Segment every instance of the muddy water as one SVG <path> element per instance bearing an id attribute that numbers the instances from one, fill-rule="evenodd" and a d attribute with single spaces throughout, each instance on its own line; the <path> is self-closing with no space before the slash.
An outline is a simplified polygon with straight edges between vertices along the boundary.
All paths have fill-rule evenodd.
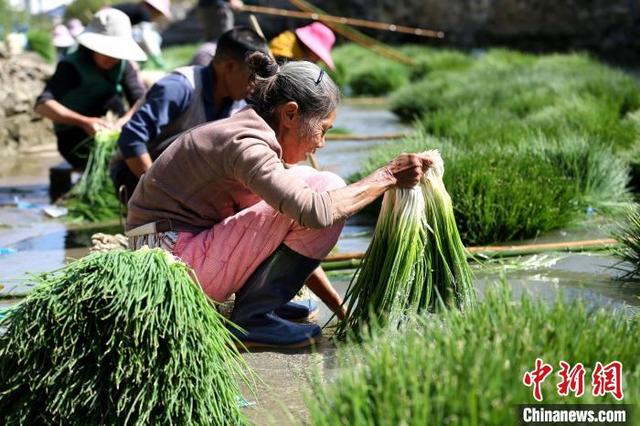
<path id="1" fill-rule="evenodd" d="M 17 159 L 0 173 L 0 248 L 8 248 L 16 251 L 0 257 L 0 308 L 14 304 L 19 300 L 10 296 L 29 292 L 23 274 L 52 270 L 61 266 L 70 258 L 77 258 L 86 254 L 91 234 L 99 231 L 114 233 L 119 231 L 119 227 L 72 230 L 61 221 L 44 218 L 40 208 L 47 203 L 47 189 L 48 167 L 61 161 L 54 151 L 46 154 L 28 156 Z M 568 299 L 583 298 L 592 306 L 636 312 L 640 306 L 640 287 L 622 283 L 617 280 L 621 272 L 611 268 L 618 262 L 612 256 L 580 254 L 562 255 L 551 254 L 539 256 L 531 256 L 502 264 L 492 264 L 482 269 L 475 267 L 478 288 L 482 291 L 506 277 L 516 299 L 525 291 L 547 300 L 554 300 L 560 289 Z M 250 365 L 262 379 L 256 394 L 246 393 L 246 398 L 255 404 L 245 410 L 254 424 L 300 424 L 306 417 L 304 394 L 309 391 L 309 375 L 318 370 L 323 378 L 328 381 L 338 373 L 334 360 L 335 348 L 328 339 L 323 339 L 316 348 L 307 351 L 285 352 L 264 351 L 244 355 Z M 339 112 L 336 126 L 355 134 L 379 134 L 404 131 L 404 127 L 397 123 L 393 115 L 380 106 L 347 106 Z M 394 143 L 387 141 L 331 141 L 316 155 L 320 166 L 346 177 L 358 170 L 360 163 L 371 150 L 382 144 Z M 559 231 L 539 237 L 537 242 L 566 241 L 607 237 L 609 232 L 608 226 L 593 218 L 581 227 Z M 339 241 L 338 250 L 342 252 L 356 252 L 365 250 L 370 239 L 371 227 L 360 225 L 357 219 L 348 223 Z M 345 292 L 351 273 L 333 274 L 332 281 L 340 293 Z M 323 325 L 332 316 L 322 304 L 318 322 Z"/>

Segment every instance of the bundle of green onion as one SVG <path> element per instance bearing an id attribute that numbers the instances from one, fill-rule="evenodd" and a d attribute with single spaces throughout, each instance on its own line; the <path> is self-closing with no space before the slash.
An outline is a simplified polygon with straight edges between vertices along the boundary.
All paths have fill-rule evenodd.
<path id="1" fill-rule="evenodd" d="M 395 323 L 406 315 L 424 310 L 435 311 L 441 306 L 463 308 L 474 302 L 476 297 L 473 285 L 473 278 L 466 257 L 465 249 L 460 238 L 456 224 L 451 200 L 442 181 L 444 170 L 443 161 L 438 151 L 432 150 L 422 154 L 432 159 L 433 164 L 425 174 L 420 184 L 411 189 L 395 189 L 386 191 L 372 241 L 346 292 L 347 318 L 338 325 L 337 335 L 343 337 L 352 332 L 357 333 L 374 320 L 378 324 Z"/>
<path id="2" fill-rule="evenodd" d="M 240 395 L 239 382 L 250 383 L 252 376 L 237 350 L 226 320 L 218 313 L 192 276 L 192 270 L 160 249 L 143 249 L 136 251 L 113 251 L 93 254 L 72 263 L 56 272 L 39 276 L 39 284 L 25 300 L 7 313 L 0 326 L 5 331 L 0 337 L 0 424 L 132 424 L 136 425 L 167 424 L 218 425 L 225 424 L 245 424 L 246 420 L 239 407 Z"/>
<path id="3" fill-rule="evenodd" d="M 82 176 L 78 182 L 65 197 L 65 204 L 69 211 L 69 219 L 96 222 L 117 218 L 121 209 L 109 173 L 109 162 L 116 149 L 116 146 L 120 131 L 107 129 L 99 131 L 94 135 L 93 146 L 85 169 Z"/>

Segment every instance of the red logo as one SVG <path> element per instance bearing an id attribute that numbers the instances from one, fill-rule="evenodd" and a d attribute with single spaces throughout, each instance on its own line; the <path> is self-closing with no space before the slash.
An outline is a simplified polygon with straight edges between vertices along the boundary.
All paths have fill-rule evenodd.
<path id="1" fill-rule="evenodd" d="M 540 358 L 536 358 L 536 367 L 533 371 L 529 371 L 525 372 L 523 379 L 524 384 L 529 387 L 534 386 L 533 393 L 534 397 L 538 402 L 543 400 L 541 389 L 541 383 L 550 375 L 553 370 L 552 366 L 549 364 L 545 364 Z"/>
<path id="2" fill-rule="evenodd" d="M 622 379 L 622 363 L 618 361 L 613 361 L 605 365 L 597 361 L 591 377 L 592 381 L 592 395 L 596 397 L 602 397 L 610 394 L 618 400 L 623 400 Z M 560 379 L 556 386 L 558 395 L 563 396 L 569 396 L 572 392 L 575 397 L 581 397 L 585 391 L 585 383 L 586 369 L 582 363 L 576 363 L 573 367 L 568 363 L 564 361 L 559 361 L 560 369 L 557 374 Z M 546 364 L 542 359 L 537 358 L 535 362 L 535 368 L 531 371 L 525 371 L 522 381 L 528 387 L 533 387 L 533 396 L 536 401 L 542 401 L 543 397 L 542 393 L 541 386 L 544 381 L 552 372 L 553 368 L 550 364 Z"/>
<path id="3" fill-rule="evenodd" d="M 578 363 L 572 368 L 569 364 L 564 361 L 560 361 L 561 371 L 557 372 L 562 381 L 557 386 L 558 394 L 562 396 L 568 396 L 570 392 L 574 393 L 577 398 L 584 394 L 584 380 L 586 371 L 582 363 Z"/>
<path id="4" fill-rule="evenodd" d="M 621 400 L 623 397 L 621 378 L 622 372 L 622 363 L 617 361 L 613 361 L 604 366 L 600 362 L 596 362 L 596 366 L 592 375 L 592 382 L 593 388 L 592 392 L 593 396 L 604 396 L 608 393 L 614 396 L 617 400 Z"/>

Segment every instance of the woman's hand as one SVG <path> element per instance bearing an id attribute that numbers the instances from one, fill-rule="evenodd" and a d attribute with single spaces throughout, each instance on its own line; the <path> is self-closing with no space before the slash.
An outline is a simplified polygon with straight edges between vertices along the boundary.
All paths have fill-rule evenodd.
<path id="1" fill-rule="evenodd" d="M 402 153 L 390 162 L 387 166 L 389 172 L 393 175 L 396 180 L 395 186 L 402 188 L 411 188 L 419 183 L 425 171 L 431 166 L 432 162 L 430 158 L 417 154 L 410 154 Z"/>
<path id="2" fill-rule="evenodd" d="M 332 200 L 333 218 L 334 222 L 350 216 L 372 202 L 386 191 L 394 187 L 409 188 L 419 183 L 425 171 L 434 163 L 429 157 L 419 154 L 401 154 L 392 161 L 361 180 L 346 187 L 331 191 L 330 195 Z"/>

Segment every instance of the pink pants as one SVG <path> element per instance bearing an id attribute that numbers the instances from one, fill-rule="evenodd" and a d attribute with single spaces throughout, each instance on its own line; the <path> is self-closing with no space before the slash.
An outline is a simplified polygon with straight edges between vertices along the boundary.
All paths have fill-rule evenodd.
<path id="1" fill-rule="evenodd" d="M 173 253 L 193 268 L 202 287 L 207 295 L 216 300 L 222 302 L 242 287 L 246 281 L 262 262 L 274 252 L 279 245 L 283 243 L 291 249 L 304 256 L 316 259 L 323 259 L 335 245 L 344 225 L 344 220 L 324 229 L 312 229 L 303 227 L 290 218 L 274 209 L 262 201 L 225 219 L 210 229 L 197 233 L 180 232 Z M 307 166 L 297 166 L 291 169 L 314 190 L 320 192 L 332 190 L 345 186 L 344 181 L 338 176 L 329 172 L 321 172 Z"/>

